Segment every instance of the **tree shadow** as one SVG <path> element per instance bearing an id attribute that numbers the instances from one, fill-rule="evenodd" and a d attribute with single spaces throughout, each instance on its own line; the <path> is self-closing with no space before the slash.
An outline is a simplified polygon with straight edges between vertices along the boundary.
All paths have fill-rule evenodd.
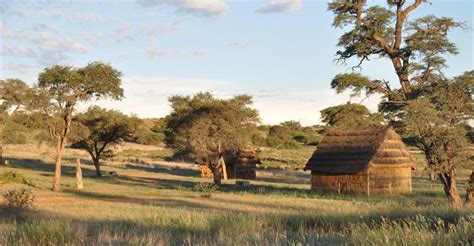
<path id="1" fill-rule="evenodd" d="M 198 177 L 199 175 L 199 171 L 194 169 L 179 167 L 178 166 L 174 167 L 164 166 L 166 165 L 153 164 L 153 166 L 147 166 L 132 164 L 127 164 L 124 168 L 132 169 L 149 172 L 154 173 L 163 173 L 186 177 Z"/>
<path id="2" fill-rule="evenodd" d="M 53 176 L 55 167 L 55 163 L 49 163 L 39 159 L 28 159 L 10 158 L 6 158 L 10 163 L 7 167 L 13 168 L 33 170 L 43 172 L 41 175 L 46 176 Z M 66 165 L 62 165 L 62 175 L 69 177 L 75 177 L 76 170 L 75 166 Z M 86 167 L 82 168 L 83 175 L 88 177 L 91 176 L 95 176 L 95 170 L 90 169 Z M 63 159 L 63 161 L 67 161 L 67 159 Z"/>
<path id="3" fill-rule="evenodd" d="M 198 182 L 188 181 L 173 179 L 167 179 L 152 177 L 128 176 L 122 175 L 117 176 L 107 177 L 103 181 L 114 183 L 116 184 L 129 185 L 133 185 L 150 187 L 160 189 L 174 189 L 191 188 L 195 186 Z"/>

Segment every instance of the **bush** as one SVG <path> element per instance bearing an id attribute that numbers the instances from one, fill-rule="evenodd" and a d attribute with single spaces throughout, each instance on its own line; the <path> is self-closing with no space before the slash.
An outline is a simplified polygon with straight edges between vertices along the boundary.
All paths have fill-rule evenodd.
<path id="1" fill-rule="evenodd" d="M 215 185 L 211 183 L 199 183 L 195 185 L 194 190 L 203 193 L 201 196 L 201 197 L 206 198 L 211 198 L 213 193 L 216 191 L 216 185 Z"/>
<path id="2" fill-rule="evenodd" d="M 20 174 L 15 173 L 17 172 L 8 171 L 1 174 L 0 175 L 0 184 L 3 183 L 16 183 L 23 184 L 34 187 L 36 186 L 30 181 Z"/>
<path id="3" fill-rule="evenodd" d="M 5 125 L 4 134 L 4 143 L 7 144 L 26 144 L 27 142 L 28 137 L 26 133 L 29 132 L 28 128 L 20 124 L 8 120 Z"/>
<path id="4" fill-rule="evenodd" d="M 147 145 L 159 145 L 163 144 L 164 140 L 164 134 L 155 132 L 150 129 L 143 126 L 144 127 L 142 127 L 136 131 L 134 135 L 137 143 Z"/>
<path id="5" fill-rule="evenodd" d="M 7 207 L 11 210 L 16 212 L 20 212 L 31 207 L 32 207 L 35 198 L 31 190 L 27 189 L 13 189 L 15 190 L 11 190 L 4 193 L 3 196 L 7 202 Z"/>

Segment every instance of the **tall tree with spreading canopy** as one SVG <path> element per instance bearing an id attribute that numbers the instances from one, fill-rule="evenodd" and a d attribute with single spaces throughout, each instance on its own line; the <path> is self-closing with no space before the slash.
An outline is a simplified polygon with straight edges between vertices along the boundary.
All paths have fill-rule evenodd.
<path id="1" fill-rule="evenodd" d="M 338 44 L 340 49 L 337 53 L 337 60 L 343 62 L 353 58 L 358 60 L 357 64 L 353 69 L 361 68 L 365 61 L 373 57 L 387 58 L 391 63 L 401 88 L 393 88 L 389 81 L 378 79 L 372 80 L 356 72 L 337 75 L 330 84 L 338 93 L 349 90 L 356 94 L 363 92 L 367 94 L 379 93 L 384 97 L 379 109 L 396 126 L 417 127 L 406 123 L 414 123 L 407 118 L 409 114 L 414 119 L 418 116 L 422 117 L 415 108 L 423 109 L 422 113 L 430 113 L 429 108 L 435 108 L 439 106 L 436 101 L 430 100 L 424 103 L 411 102 L 420 98 L 433 96 L 432 90 L 437 90 L 437 85 L 446 81 L 442 71 L 446 66 L 445 54 L 458 54 L 457 46 L 448 39 L 448 32 L 454 28 L 465 27 L 462 23 L 456 22 L 451 18 L 428 15 L 409 21 L 407 16 L 428 0 L 388 0 L 386 6 L 369 6 L 366 0 L 334 0 L 328 4 L 328 10 L 333 12 L 335 16 L 333 26 L 337 28 L 343 28 L 348 31 L 340 37 Z M 451 158 L 450 161 L 440 161 L 446 168 L 440 169 L 438 174 L 444 186 L 445 193 L 453 206 L 461 206 L 461 200 L 455 184 L 455 170 L 458 162 L 453 155 L 442 155 L 440 151 L 431 151 L 431 148 L 424 148 L 424 153 L 428 160 Z M 454 129 L 443 131 L 435 131 L 435 124 L 429 124 L 424 126 L 436 133 L 438 138 L 445 134 L 450 134 L 446 138 L 458 139 L 461 135 L 445 116 L 431 116 L 443 118 L 443 126 L 449 125 Z M 463 152 L 459 145 L 450 145 L 451 151 L 457 153 Z M 430 141 L 412 131 L 414 138 L 421 137 L 419 141 Z M 428 162 L 430 166 L 434 168 L 437 162 Z M 465 115 L 464 112 L 456 111 L 456 114 Z M 448 143 L 453 142 L 444 138 Z"/>
<path id="2" fill-rule="evenodd" d="M 42 102 L 36 105 L 42 105 L 42 111 L 52 119 L 48 122 L 51 135 L 56 141 L 55 173 L 53 183 L 53 190 L 58 191 L 61 189 L 61 163 L 62 153 L 67 141 L 71 128 L 73 120 L 73 113 L 76 107 L 79 102 L 86 102 L 94 98 L 98 99 L 107 98 L 118 100 L 123 97 L 123 91 L 121 87 L 121 73 L 108 64 L 97 62 L 93 62 L 82 68 L 76 68 L 68 66 L 57 65 L 50 68 L 46 68 L 39 76 L 37 87 L 43 96 Z"/>
<path id="3" fill-rule="evenodd" d="M 214 181 L 216 185 L 220 185 L 221 181 L 220 168 L 225 165 L 224 158 L 224 153 L 230 151 L 236 151 L 247 146 L 250 142 L 250 136 L 259 120 L 258 112 L 251 107 L 252 103 L 252 97 L 245 95 L 239 95 L 229 99 L 221 99 L 215 98 L 210 92 L 200 93 L 193 96 L 174 96 L 169 99 L 171 104 L 172 112 L 166 119 L 166 139 L 167 145 L 177 150 L 190 153 L 197 159 L 203 160 L 212 171 L 214 176 Z"/>
<path id="4" fill-rule="evenodd" d="M 107 110 L 96 106 L 92 106 L 85 112 L 74 117 L 75 123 L 74 131 L 71 135 L 70 139 L 74 146 L 86 150 L 89 154 L 96 169 L 96 175 L 100 178 L 102 175 L 100 168 L 100 160 L 113 155 L 111 147 L 132 136 L 140 123 L 140 119 L 122 114 L 121 112 L 113 110 Z"/>

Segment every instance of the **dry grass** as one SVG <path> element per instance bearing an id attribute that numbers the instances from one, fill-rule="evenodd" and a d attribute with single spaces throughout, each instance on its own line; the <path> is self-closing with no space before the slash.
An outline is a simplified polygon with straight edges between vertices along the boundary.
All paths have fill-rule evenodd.
<path id="1" fill-rule="evenodd" d="M 199 178 L 197 167 L 182 163 L 173 163 L 153 160 L 145 164 L 121 162 L 107 163 L 103 170 L 117 172 L 119 176 L 96 179 L 91 165 L 84 165 L 85 189 L 81 191 L 75 190 L 74 161 L 77 156 L 87 158 L 84 152 L 67 149 L 64 163 L 63 192 L 58 193 L 50 191 L 52 180 L 52 149 L 42 146 L 5 146 L 5 154 L 14 162 L 10 167 L 0 167 L 0 173 L 8 171 L 20 173 L 36 186 L 32 189 L 36 197 L 35 208 L 27 213 L 26 219 L 17 221 L 0 218 L 0 244 L 44 244 L 125 244 L 130 245 L 234 244 L 238 245 L 255 244 L 271 245 L 304 244 L 401 244 L 400 237 L 411 244 L 468 244 L 474 242 L 474 211 L 468 209 L 454 210 L 448 207 L 439 186 L 425 187 L 429 182 L 425 180 L 415 180 L 415 193 L 405 196 L 373 197 L 315 193 L 310 191 L 309 174 L 299 171 L 259 171 L 258 178 L 249 188 L 235 188 L 233 180 L 225 181 L 223 187 L 216 191 L 201 190 L 198 185 L 212 180 Z M 0 186 L 0 192 L 24 186 L 18 183 L 10 183 Z"/>

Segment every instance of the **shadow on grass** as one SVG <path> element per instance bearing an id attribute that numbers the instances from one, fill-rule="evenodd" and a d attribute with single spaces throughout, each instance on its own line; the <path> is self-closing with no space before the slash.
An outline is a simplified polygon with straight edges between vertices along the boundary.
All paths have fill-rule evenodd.
<path id="1" fill-rule="evenodd" d="M 131 164 L 126 164 L 125 168 L 143 171 L 154 173 L 163 173 L 186 177 L 195 177 L 199 176 L 200 172 L 197 170 L 187 168 L 175 167 L 170 167 L 157 164 L 153 164 L 153 166 L 147 166 Z"/>
<path id="2" fill-rule="evenodd" d="M 277 186 L 269 184 L 252 184 L 248 187 L 240 187 L 230 184 L 225 184 L 218 188 L 218 192 L 242 194 L 269 195 L 278 195 L 290 197 L 316 198 L 351 201 L 371 201 L 394 200 L 401 203 L 406 203 L 414 199 L 417 204 L 429 206 L 434 200 L 439 201 L 443 194 L 437 192 L 415 191 L 415 193 L 410 195 L 388 196 L 368 196 L 360 194 L 344 194 L 317 192 L 309 189 L 305 189 L 286 186 Z M 86 178 L 101 182 L 120 185 L 148 187 L 155 189 L 187 190 L 194 191 L 194 187 L 202 181 L 198 179 L 174 179 L 173 176 L 164 178 L 160 177 L 151 177 L 136 175 L 123 175 L 97 178 L 95 175 L 95 169 L 83 168 L 83 173 Z M 30 159 L 10 159 L 13 163 L 10 167 L 34 170 L 44 172 L 42 175 L 52 176 L 54 171 L 54 163 L 46 163 L 40 160 Z M 133 165 L 128 165 L 127 168 L 153 173 L 161 173 L 174 175 L 184 177 L 196 177 L 199 172 L 196 170 L 181 168 L 164 168 L 164 166 L 156 168 Z M 64 165 L 62 168 L 64 176 L 75 177 L 76 170 L 74 166 Z M 266 178 L 262 177 L 257 179 L 268 182 L 292 184 L 287 182 L 285 178 Z"/>
<path id="3" fill-rule="evenodd" d="M 55 163 L 50 163 L 37 159 L 27 159 L 7 158 L 11 164 L 7 167 L 32 170 L 43 172 L 45 176 L 53 176 L 55 167 Z M 75 177 L 76 173 L 76 167 L 67 165 L 62 165 L 62 175 L 69 177 Z M 88 177 L 95 176 L 95 171 L 87 167 L 82 168 L 83 175 Z"/>

